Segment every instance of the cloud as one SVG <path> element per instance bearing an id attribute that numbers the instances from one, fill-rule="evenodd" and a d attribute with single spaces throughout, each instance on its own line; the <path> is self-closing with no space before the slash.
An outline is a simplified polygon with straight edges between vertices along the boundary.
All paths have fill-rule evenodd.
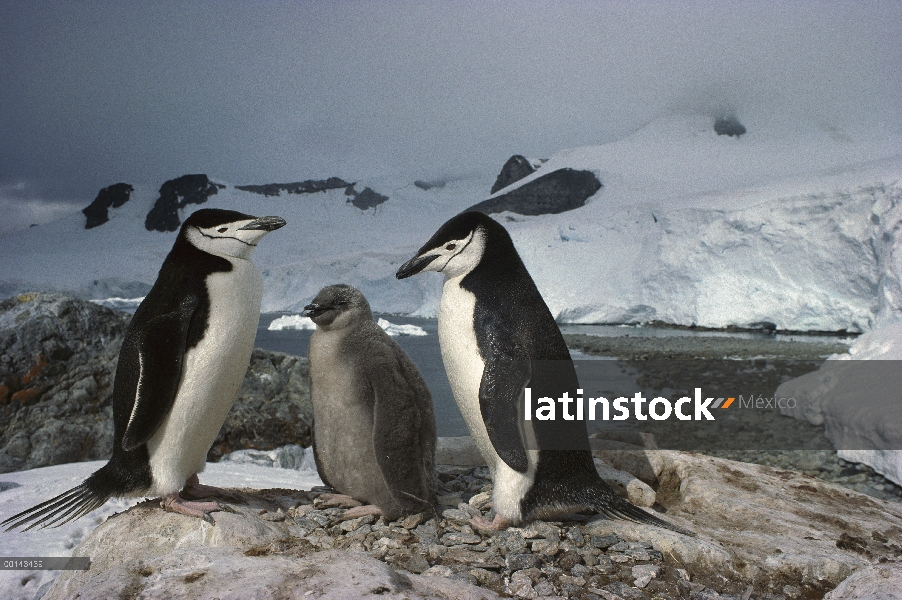
<path id="1" fill-rule="evenodd" d="M 11 184 L 0 185 L 0 212 L 3 216 L 0 220 L 0 235 L 28 228 L 32 225 L 40 225 L 61 218 L 79 210 L 73 202 L 44 199 L 33 187 L 23 181 Z"/>
<path id="2" fill-rule="evenodd" d="M 153 185 L 188 172 L 203 172 L 234 183 L 258 183 L 330 176 L 357 178 L 397 172 L 420 178 L 475 171 L 494 174 L 512 153 L 544 157 L 563 148 L 606 142 L 670 111 L 736 111 L 742 119 L 794 122 L 810 119 L 846 130 L 899 131 L 902 109 L 902 4 L 895 2 L 810 1 L 564 2 L 431 2 L 396 0 L 313 2 L 173 2 L 127 3 L 104 1 L 61 3 L 36 0 L 26 3 L 0 3 L 0 115 L 0 181 L 21 178 L 39 180 L 58 196 L 75 196 L 84 204 L 102 187 L 118 181 Z"/>

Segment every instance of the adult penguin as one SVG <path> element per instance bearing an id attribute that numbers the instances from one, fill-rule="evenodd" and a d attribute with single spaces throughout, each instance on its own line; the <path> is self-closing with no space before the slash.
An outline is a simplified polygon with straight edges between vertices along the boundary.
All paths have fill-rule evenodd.
<path id="1" fill-rule="evenodd" d="M 258 218 L 230 210 L 200 209 L 185 220 L 153 286 L 136 311 L 127 331 L 120 351 L 113 389 L 114 441 L 112 459 L 79 486 L 3 521 L 8 530 L 27 524 L 26 531 L 36 526 L 59 526 L 101 506 L 112 497 L 161 496 L 163 509 L 212 521 L 209 512 L 225 509 L 216 502 L 194 500 L 225 495 L 222 490 L 199 484 L 197 475 L 205 466 L 206 455 L 238 393 L 248 365 L 257 328 L 262 296 L 262 277 L 250 258 L 259 241 L 268 233 L 286 224 L 279 216 Z"/>
<path id="2" fill-rule="evenodd" d="M 490 470 L 493 481 L 494 522 L 476 519 L 473 524 L 480 529 L 500 529 L 536 518 L 551 518 L 581 510 L 590 510 L 687 533 L 616 496 L 600 478 L 594 466 L 585 425 L 579 420 L 524 421 L 524 389 L 530 386 L 533 398 L 558 398 L 565 392 L 573 393 L 580 388 L 568 349 L 554 320 L 504 227 L 483 213 L 472 211 L 457 215 L 444 224 L 420 250 L 396 272 L 399 280 L 430 269 L 445 275 L 438 319 L 440 346 L 452 392 L 476 444 Z"/>

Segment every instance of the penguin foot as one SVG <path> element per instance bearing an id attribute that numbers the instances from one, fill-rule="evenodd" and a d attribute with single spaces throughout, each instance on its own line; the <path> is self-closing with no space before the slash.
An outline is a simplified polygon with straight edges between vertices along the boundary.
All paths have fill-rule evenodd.
<path id="1" fill-rule="evenodd" d="M 198 476 L 194 473 L 186 482 L 181 494 L 185 499 L 194 500 L 213 498 L 219 498 L 229 502 L 241 504 L 247 504 L 246 500 L 242 497 L 230 491 L 213 486 L 204 485 L 199 483 Z"/>
<path id="2" fill-rule="evenodd" d="M 336 507 L 341 508 L 351 508 L 360 507 L 362 503 L 351 497 L 343 494 L 333 493 L 322 493 L 313 503 L 319 508 L 332 508 Z"/>
<path id="3" fill-rule="evenodd" d="M 376 517 L 382 516 L 383 514 L 380 508 L 374 505 L 362 505 L 349 509 L 341 516 L 340 520 L 344 521 L 369 515 Z"/>
<path id="4" fill-rule="evenodd" d="M 470 518 L 469 523 L 474 530 L 479 531 L 499 531 L 507 528 L 511 526 L 512 522 L 506 519 L 499 514 L 496 514 L 493 520 L 489 521 L 481 516 Z"/>
<path id="5" fill-rule="evenodd" d="M 172 512 L 202 519 L 207 522 L 216 525 L 210 513 L 216 511 L 235 512 L 230 509 L 227 510 L 215 502 L 201 502 L 185 500 L 176 493 L 168 495 L 161 500 L 161 507 L 168 512 Z"/>

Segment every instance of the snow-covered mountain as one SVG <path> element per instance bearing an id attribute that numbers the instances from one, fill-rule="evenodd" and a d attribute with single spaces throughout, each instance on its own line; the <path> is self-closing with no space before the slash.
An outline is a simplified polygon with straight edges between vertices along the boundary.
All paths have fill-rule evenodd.
<path id="1" fill-rule="evenodd" d="M 902 309 L 899 277 L 888 267 L 902 227 L 902 141 L 896 137 L 864 141 L 825 125 L 790 131 L 769 129 L 766 124 L 745 122 L 748 132 L 738 138 L 715 134 L 713 117 L 681 116 L 653 121 L 622 141 L 562 151 L 545 162 L 534 173 L 495 193 L 497 197 L 557 169 L 591 170 L 604 186 L 581 208 L 553 215 L 526 216 L 508 213 L 494 216 L 505 224 L 554 314 L 562 321 L 622 323 L 658 321 L 714 327 L 772 324 L 781 330 L 868 330 L 882 312 Z M 211 175 L 213 181 L 227 184 L 202 205 L 284 217 L 289 225 L 266 239 L 254 255 L 265 280 L 264 311 L 298 311 L 324 286 L 342 281 L 361 288 L 377 312 L 435 315 L 442 277 L 435 273 L 398 282 L 393 273 L 447 218 L 489 197 L 490 180 L 454 179 L 426 190 L 407 180 L 358 181 L 357 190 L 368 186 L 390 199 L 367 211 L 348 203 L 344 190 L 270 196 L 240 190 Z M 0 237 L 0 292 L 7 293 L 33 288 L 64 290 L 86 297 L 144 295 L 176 234 L 145 230 L 145 217 L 159 195 L 155 188 L 136 186 L 127 204 L 109 210 L 110 221 L 88 230 L 82 214 Z M 191 204 L 181 214 L 197 209 Z"/>

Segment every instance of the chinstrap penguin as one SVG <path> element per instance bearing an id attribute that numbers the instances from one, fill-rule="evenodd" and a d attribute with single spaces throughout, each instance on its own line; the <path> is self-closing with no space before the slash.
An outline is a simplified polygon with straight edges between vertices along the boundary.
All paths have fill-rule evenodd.
<path id="1" fill-rule="evenodd" d="M 562 391 L 575 392 L 579 385 L 568 349 L 556 323 L 503 226 L 482 213 L 472 211 L 459 214 L 445 223 L 417 253 L 396 271 L 399 280 L 430 269 L 445 275 L 438 317 L 439 339 L 444 363 L 454 396 L 476 445 L 488 465 L 494 482 L 492 503 L 497 515 L 492 524 L 479 517 L 472 524 L 481 529 L 499 529 L 536 518 L 550 518 L 585 509 L 687 533 L 616 496 L 599 476 L 595 468 L 584 423 L 577 420 L 523 421 L 524 387 L 532 387 L 534 397 L 558 397 Z"/>
<path id="2" fill-rule="evenodd" d="M 370 306 L 362 293 L 355 288 L 344 284 L 328 286 L 320 291 L 303 312 L 318 326 L 311 338 L 308 352 L 311 382 L 311 398 L 314 410 L 313 449 L 321 480 L 340 494 L 324 497 L 330 502 L 349 497 L 366 505 L 350 509 L 349 515 L 381 514 L 390 521 L 408 514 L 434 510 L 437 484 L 435 469 L 436 426 L 430 392 L 416 366 L 399 345 L 374 322 Z"/>
<path id="3" fill-rule="evenodd" d="M 114 444 L 111 460 L 80 485 L 56 497 L 3 521 L 8 530 L 27 524 L 26 531 L 36 526 L 59 526 L 101 506 L 112 497 L 162 496 L 162 506 L 167 510 L 212 521 L 209 512 L 225 509 L 217 503 L 190 501 L 219 495 L 234 500 L 227 492 L 199 484 L 197 475 L 205 466 L 206 455 L 238 393 L 247 368 L 258 324 L 262 294 L 262 277 L 250 258 L 258 242 L 268 233 L 286 224 L 280 217 L 257 218 L 231 210 L 200 209 L 185 220 L 153 286 L 134 314 L 120 349 L 113 390 Z"/>

